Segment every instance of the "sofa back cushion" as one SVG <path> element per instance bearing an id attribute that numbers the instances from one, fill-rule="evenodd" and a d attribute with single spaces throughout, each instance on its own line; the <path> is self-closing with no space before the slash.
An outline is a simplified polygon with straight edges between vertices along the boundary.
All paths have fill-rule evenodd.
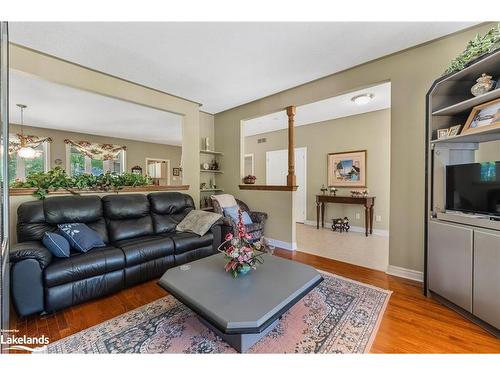
<path id="1" fill-rule="evenodd" d="M 103 214 L 101 199 L 97 196 L 64 196 L 60 197 L 52 197 L 42 200 L 25 202 L 18 207 L 17 237 L 18 242 L 32 241 L 41 241 L 45 232 L 50 232 L 57 231 L 57 224 L 73 223 L 77 222 L 84 223 L 92 229 L 99 233 L 104 242 L 108 243 L 108 235 Z"/>
<path id="2" fill-rule="evenodd" d="M 35 201 L 29 201 L 21 204 L 17 210 L 18 219 L 17 224 L 17 242 L 34 241 L 41 241 L 45 233 L 57 230 L 57 225 L 52 225 L 46 222 L 45 217 L 43 201 L 39 200 Z"/>
<path id="3" fill-rule="evenodd" d="M 151 215 L 153 222 L 155 233 L 160 233 L 175 232 L 176 227 L 190 211 L 194 209 L 194 202 L 191 196 L 177 192 L 160 192 L 156 193 L 151 193 L 147 196 L 151 205 Z"/>
<path id="4" fill-rule="evenodd" d="M 147 197 L 142 194 L 122 194 L 118 195 L 107 195 L 102 198 L 103 206 L 107 224 L 110 239 L 112 242 L 121 240 L 153 234 L 153 225 L 150 213 L 150 205 Z"/>
<path id="5" fill-rule="evenodd" d="M 100 196 L 64 196 L 60 197 L 54 197 L 48 198 L 43 201 L 46 222 L 55 226 L 59 224 L 76 223 L 83 223 L 98 233 L 105 243 L 109 243 L 109 238 L 103 213 L 102 202 Z"/>

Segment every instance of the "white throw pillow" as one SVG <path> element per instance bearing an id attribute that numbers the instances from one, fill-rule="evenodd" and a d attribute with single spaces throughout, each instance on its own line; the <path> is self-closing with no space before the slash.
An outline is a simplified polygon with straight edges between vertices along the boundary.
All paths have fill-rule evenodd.
<path id="1" fill-rule="evenodd" d="M 207 233 L 213 224 L 222 217 L 222 215 L 210 212 L 199 210 L 191 210 L 185 217 L 177 226 L 176 229 L 179 232 L 189 232 L 197 234 L 200 236 L 202 236 Z"/>

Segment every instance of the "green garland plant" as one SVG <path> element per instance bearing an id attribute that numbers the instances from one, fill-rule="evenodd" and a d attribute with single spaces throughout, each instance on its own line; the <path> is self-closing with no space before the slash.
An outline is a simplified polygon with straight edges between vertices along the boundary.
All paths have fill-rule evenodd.
<path id="1" fill-rule="evenodd" d="M 108 172 L 98 176 L 87 174 L 71 177 L 66 174 L 65 170 L 60 167 L 57 167 L 47 172 L 39 172 L 30 174 L 24 182 L 18 180 L 10 185 L 14 188 L 33 188 L 37 190 L 32 194 L 39 199 L 44 199 L 49 193 L 50 190 L 55 191 L 63 189 L 73 194 L 79 195 L 79 191 L 118 191 L 127 186 L 134 187 L 152 185 L 152 180 L 148 176 L 144 176 L 128 172 L 121 174 L 112 173 Z"/>
<path id="2" fill-rule="evenodd" d="M 469 41 L 465 49 L 461 54 L 451 61 L 450 65 L 444 73 L 444 75 L 459 71 L 463 69 L 472 61 L 488 53 L 490 53 L 500 49 L 500 23 L 497 26 L 489 30 L 485 35 L 481 36 L 478 34 L 473 40 Z"/>

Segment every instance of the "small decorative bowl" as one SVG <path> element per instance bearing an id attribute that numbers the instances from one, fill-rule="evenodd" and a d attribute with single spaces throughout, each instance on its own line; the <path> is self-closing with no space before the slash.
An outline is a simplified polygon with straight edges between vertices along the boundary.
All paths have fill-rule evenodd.
<path id="1" fill-rule="evenodd" d="M 243 180 L 244 184 L 255 184 L 256 179 L 254 178 L 245 177 Z"/>

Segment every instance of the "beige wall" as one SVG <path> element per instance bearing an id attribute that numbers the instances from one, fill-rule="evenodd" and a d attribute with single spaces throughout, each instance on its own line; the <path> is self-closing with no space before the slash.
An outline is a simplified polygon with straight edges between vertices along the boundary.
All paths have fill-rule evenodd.
<path id="1" fill-rule="evenodd" d="M 132 167 L 138 165 L 143 168 L 143 173 L 147 173 L 145 158 L 151 158 L 166 159 L 170 160 L 170 166 L 171 184 L 182 184 L 181 178 L 172 176 L 172 167 L 178 167 L 181 159 L 182 151 L 182 147 L 144 142 L 118 138 L 108 137 L 65 131 L 36 127 L 24 126 L 23 130 L 25 134 L 47 137 L 51 137 L 53 141 L 50 145 L 50 168 L 56 167 L 55 160 L 60 158 L 64 163 L 60 166 L 67 170 L 66 161 L 66 149 L 64 139 L 69 139 L 77 141 L 83 140 L 100 143 L 106 143 L 127 146 L 126 159 L 126 169 L 129 173 Z M 20 126 L 12 124 L 10 124 L 10 133 L 20 133 Z"/>
<path id="2" fill-rule="evenodd" d="M 211 148 L 213 149 L 215 144 L 214 141 L 215 137 L 214 120 L 214 115 L 203 112 L 200 111 L 199 115 L 200 127 L 200 150 L 203 145 L 201 144 L 202 138 L 208 137 L 210 142 Z"/>
<path id="3" fill-rule="evenodd" d="M 178 114 L 183 116 L 183 139 L 182 143 L 183 157 L 183 184 L 188 184 L 191 188 L 186 192 L 191 195 L 195 202 L 199 202 L 199 182 L 200 178 L 199 165 L 200 156 L 199 152 L 200 122 L 199 104 L 156 90 L 73 64 L 63 60 L 16 45 L 11 44 L 9 50 L 10 68 L 53 82 L 71 87 L 146 106 L 153 108 Z"/>
<path id="4" fill-rule="evenodd" d="M 440 76 L 451 60 L 464 50 L 468 41 L 475 37 L 476 33 L 483 33 L 495 25 L 490 23 L 405 51 L 341 72 L 215 115 L 216 147 L 226 154 L 225 173 L 221 180 L 225 188 L 237 195 L 241 194 L 237 186 L 240 180 L 241 128 L 241 121 L 278 111 L 290 105 L 302 105 L 390 80 L 392 101 L 391 118 L 390 250 L 388 264 L 410 269 L 422 271 L 424 256 L 424 234 L 423 229 L 424 217 L 424 175 L 425 161 L 424 157 L 425 113 L 425 96 L 432 82 Z M 289 218 L 279 211 L 271 211 L 269 219 L 280 222 L 274 226 L 289 226 Z M 257 203 L 259 199 L 269 203 L 274 199 L 277 199 L 276 195 L 249 195 L 249 204 Z M 291 227 L 286 234 L 290 240 L 294 237 Z M 287 200 L 285 195 L 280 199 Z"/>
<path id="5" fill-rule="evenodd" d="M 367 150 L 367 183 L 370 194 L 376 196 L 375 215 L 380 215 L 382 220 L 373 224 L 375 229 L 389 230 L 390 154 L 390 109 L 337 119 L 295 128 L 296 147 L 307 147 L 307 220 L 316 221 L 316 212 L 315 195 L 320 193 L 320 189 L 323 184 L 327 187 L 327 154 L 333 152 L 344 152 L 358 150 Z M 284 129 L 245 138 L 245 154 L 254 153 L 255 175 L 260 183 L 266 184 L 266 151 L 287 149 L 287 130 Z M 364 209 L 360 206 L 328 204 L 325 218 L 329 220 L 333 217 L 349 217 L 353 226 L 364 226 Z M 339 195 L 349 195 L 349 188 L 339 190 Z M 267 142 L 258 144 L 257 139 L 263 137 L 267 138 Z M 355 213 L 360 213 L 360 219 L 356 219 Z"/>
<path id="6" fill-rule="evenodd" d="M 500 141 L 490 141 L 492 142 L 480 143 L 478 149 L 475 154 L 475 161 L 478 162 L 496 161 L 500 161 Z"/>

